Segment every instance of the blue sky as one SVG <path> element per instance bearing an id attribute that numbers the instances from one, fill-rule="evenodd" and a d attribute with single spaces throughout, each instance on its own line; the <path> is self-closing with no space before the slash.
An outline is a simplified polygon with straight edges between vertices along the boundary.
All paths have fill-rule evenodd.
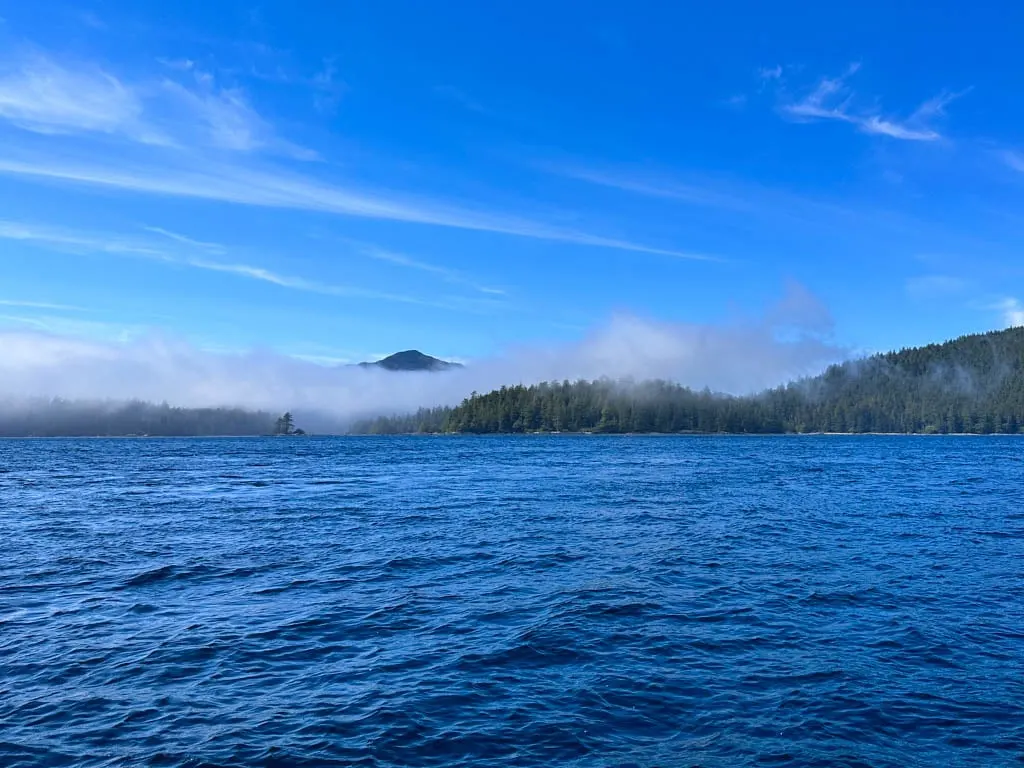
<path id="1" fill-rule="evenodd" d="M 538 2 L 159 2 L 0 2 L 0 326 L 114 343 L 158 332 L 210 351 L 269 349 L 323 362 L 354 361 L 411 347 L 466 360 L 532 344 L 568 343 L 622 313 L 664 323 L 717 326 L 768 319 L 794 284 L 821 309 L 815 329 L 836 345 L 858 350 L 886 349 L 1024 323 L 1024 259 L 1021 255 L 1024 192 L 1024 54 L 1019 44 L 1024 6 L 1008 3 L 856 3 L 839 10 L 831 4 Z"/>

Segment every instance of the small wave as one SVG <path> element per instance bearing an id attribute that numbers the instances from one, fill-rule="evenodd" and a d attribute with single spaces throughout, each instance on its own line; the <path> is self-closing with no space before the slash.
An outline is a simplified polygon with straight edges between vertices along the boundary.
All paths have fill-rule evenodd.
<path id="1" fill-rule="evenodd" d="M 996 766 L 1019 763 L 1024 736 L 1020 616 L 1019 463 L 1006 461 L 1009 441 L 856 439 L 816 444 L 785 439 L 599 440 L 568 438 L 557 440 L 323 440 L 297 445 L 280 441 L 110 441 L 83 443 L 70 474 L 66 444 L 0 442 L 3 492 L 0 528 L 6 556 L 0 564 L 0 766 L 230 768 L 340 765 L 385 768 L 607 766 L 902 765 Z"/>
<path id="2" fill-rule="evenodd" d="M 219 573 L 218 569 L 204 565 L 189 567 L 183 567 L 175 565 L 164 565 L 141 572 L 125 580 L 122 586 L 127 588 L 147 586 L 166 581 L 184 580 L 215 575 Z"/>

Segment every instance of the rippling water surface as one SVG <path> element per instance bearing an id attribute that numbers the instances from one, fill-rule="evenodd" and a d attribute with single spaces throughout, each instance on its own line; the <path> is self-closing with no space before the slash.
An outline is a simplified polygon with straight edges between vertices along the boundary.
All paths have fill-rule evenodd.
<path id="1" fill-rule="evenodd" d="M 103 766 L 736 766 L 740 765 L 991 766 L 1024 764 L 1024 441 L 1008 438 L 657 438 L 551 437 L 0 441 L 0 766 Z"/>

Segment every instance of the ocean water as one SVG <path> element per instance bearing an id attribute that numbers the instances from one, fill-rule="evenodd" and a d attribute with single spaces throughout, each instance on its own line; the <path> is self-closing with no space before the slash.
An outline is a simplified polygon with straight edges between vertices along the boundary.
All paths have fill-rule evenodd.
<path id="1" fill-rule="evenodd" d="M 0 442 L 0 766 L 1007 766 L 1024 764 L 1024 440 L 1010 438 L 870 437 L 547 437 L 435 438 L 49 440 Z"/>

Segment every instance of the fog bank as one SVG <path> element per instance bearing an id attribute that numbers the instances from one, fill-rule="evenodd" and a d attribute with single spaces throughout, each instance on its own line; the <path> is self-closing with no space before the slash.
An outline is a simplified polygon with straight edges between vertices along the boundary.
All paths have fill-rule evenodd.
<path id="1" fill-rule="evenodd" d="M 829 342 L 818 318 L 812 328 L 779 316 L 778 307 L 763 319 L 722 325 L 673 324 L 619 314 L 576 343 L 514 348 L 487 359 L 471 360 L 466 368 L 438 373 L 400 373 L 349 366 L 329 367 L 266 351 L 231 354 L 204 351 L 184 342 L 154 335 L 119 345 L 24 331 L 0 331 L 0 396 L 9 403 L 24 398 L 62 398 L 78 400 L 142 400 L 191 407 L 237 406 L 274 412 L 287 410 L 339 420 L 368 415 L 404 412 L 422 406 L 455 404 L 474 391 L 483 392 L 508 384 L 583 378 L 664 378 L 687 386 L 737 394 L 749 393 L 818 371 L 847 355 L 845 350 Z"/>

